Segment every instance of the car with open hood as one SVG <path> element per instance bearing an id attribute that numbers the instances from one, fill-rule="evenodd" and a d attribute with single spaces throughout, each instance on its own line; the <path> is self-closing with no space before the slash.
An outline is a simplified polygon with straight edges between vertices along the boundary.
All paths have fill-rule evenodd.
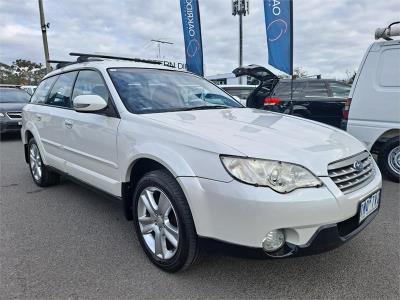
<path id="1" fill-rule="evenodd" d="M 174 272 L 187 268 L 199 257 L 202 242 L 211 240 L 253 250 L 266 258 L 280 258 L 324 251 L 339 246 L 353 237 L 368 225 L 378 213 L 382 181 L 380 173 L 373 159 L 363 144 L 345 132 L 320 123 L 288 115 L 245 107 L 224 91 L 205 79 L 188 72 L 171 69 L 155 62 L 132 58 L 85 54 L 78 54 L 78 62 L 66 62 L 45 77 L 36 90 L 29 104 L 24 107 L 22 134 L 26 160 L 34 182 L 42 187 L 58 183 L 61 173 L 120 199 L 127 219 L 133 221 L 134 229 L 145 253 L 154 264 L 165 271 Z"/>

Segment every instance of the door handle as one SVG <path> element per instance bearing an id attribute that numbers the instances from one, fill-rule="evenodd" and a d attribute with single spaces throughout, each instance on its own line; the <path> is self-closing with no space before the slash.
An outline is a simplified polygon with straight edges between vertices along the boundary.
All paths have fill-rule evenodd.
<path id="1" fill-rule="evenodd" d="M 71 129 L 73 126 L 73 122 L 69 120 L 65 120 L 64 123 L 65 127 L 69 129 Z"/>

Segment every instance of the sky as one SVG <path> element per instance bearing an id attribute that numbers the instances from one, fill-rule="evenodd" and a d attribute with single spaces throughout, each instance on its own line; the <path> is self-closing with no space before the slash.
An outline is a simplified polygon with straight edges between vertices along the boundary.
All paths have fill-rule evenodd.
<path id="1" fill-rule="evenodd" d="M 146 58 L 157 58 L 157 45 L 150 39 L 163 39 L 175 44 L 161 46 L 161 58 L 176 61 L 184 61 L 184 45 L 179 0 L 43 0 L 46 20 L 50 25 L 48 32 L 50 59 L 69 59 L 68 52 L 104 52 Z M 400 0 L 294 0 L 294 67 L 300 67 L 310 74 L 321 74 L 326 78 L 346 79 L 346 72 L 356 71 L 367 48 L 374 40 L 374 32 L 376 28 L 386 26 L 392 22 L 400 20 Z M 0 62 L 10 64 L 18 58 L 44 63 L 44 58 L 37 0 L 0 0 Z M 238 66 L 238 18 L 231 15 L 231 0 L 199 0 L 200 4 L 205 70 L 206 75 L 211 75 L 230 72 Z M 268 67 L 267 49 L 263 5 L 263 0 L 250 0 L 250 14 L 244 18 L 244 64 L 258 64 Z"/>

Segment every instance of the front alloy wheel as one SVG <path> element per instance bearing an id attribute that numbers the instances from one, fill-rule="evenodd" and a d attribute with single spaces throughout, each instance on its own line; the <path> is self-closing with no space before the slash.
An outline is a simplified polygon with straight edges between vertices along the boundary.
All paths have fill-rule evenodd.
<path id="1" fill-rule="evenodd" d="M 135 229 L 140 243 L 145 253 L 154 264 L 165 271 L 174 272 L 185 269 L 191 265 L 198 259 L 199 253 L 199 243 L 194 223 L 190 209 L 185 196 L 180 186 L 175 178 L 167 170 L 155 170 L 144 175 L 137 184 L 133 198 L 133 212 Z"/>
<path id="2" fill-rule="evenodd" d="M 142 192 L 139 198 L 137 211 L 139 224 L 142 236 L 147 246 L 154 255 L 162 259 L 169 259 L 173 257 L 177 250 L 179 242 L 179 229 L 176 214 L 170 201 L 164 192 L 156 187 L 147 187 Z"/>

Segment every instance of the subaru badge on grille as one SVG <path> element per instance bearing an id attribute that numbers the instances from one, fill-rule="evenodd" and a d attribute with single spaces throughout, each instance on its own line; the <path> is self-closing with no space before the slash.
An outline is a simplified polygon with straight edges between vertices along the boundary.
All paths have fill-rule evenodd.
<path id="1" fill-rule="evenodd" d="M 353 169 L 354 168 L 356 172 L 361 172 L 363 169 L 363 163 L 360 161 L 355 161 L 353 165 Z"/>

